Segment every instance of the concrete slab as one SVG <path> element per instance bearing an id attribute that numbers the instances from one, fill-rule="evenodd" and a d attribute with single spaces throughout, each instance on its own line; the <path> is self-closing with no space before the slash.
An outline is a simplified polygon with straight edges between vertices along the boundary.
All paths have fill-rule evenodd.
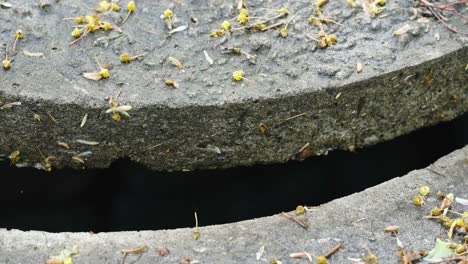
<path id="1" fill-rule="evenodd" d="M 332 1 L 323 6 L 323 13 L 344 25 L 326 24 L 325 31 L 338 35 L 338 43 L 322 50 L 307 35 L 319 33 L 318 27 L 307 24 L 308 17 L 314 13 L 311 1 L 247 1 L 251 16 L 272 16 L 283 5 L 289 9 L 291 17 L 296 16 L 289 25 L 289 37 L 281 38 L 277 29 L 265 32 L 233 32 L 230 38 L 210 38 L 208 33 L 218 29 L 224 20 L 237 17 L 235 1 L 161 1 L 141 0 L 137 2 L 137 9 L 121 27 L 123 33 L 119 38 L 116 31 L 97 32 L 69 47 L 74 21 L 62 21 L 64 17 L 91 14 L 89 7 L 97 5 L 96 1 L 43 0 L 12 3 L 12 8 L 0 7 L 0 39 L 11 48 L 15 31 L 21 28 L 25 39 L 19 40 L 10 71 L 0 71 L 0 107 L 19 101 L 22 105 L 0 110 L 0 154 L 7 156 L 14 151 L 21 151 L 19 166 L 45 167 L 44 157 L 53 156 L 48 162 L 55 168 L 70 166 L 78 168 L 106 167 L 115 159 L 127 157 L 158 170 L 190 170 L 200 168 L 216 168 L 285 161 L 311 155 L 320 155 L 335 149 L 351 150 L 391 139 L 419 128 L 454 118 L 468 110 L 466 73 L 467 37 L 450 31 L 433 19 L 411 20 L 413 2 L 401 0 L 387 1 L 383 14 L 371 19 L 360 7 L 350 9 L 344 1 Z M 131 117 L 115 123 L 105 111 L 109 108 L 107 99 L 121 91 L 120 104 L 132 106 Z M 110 78 L 96 82 L 82 77 L 82 73 L 97 71 L 94 55 L 104 64 L 111 64 Z M 164 22 L 159 17 L 168 7 L 174 10 L 174 27 L 189 26 L 186 30 L 169 35 Z M 224 54 L 223 46 L 236 46 L 258 58 L 253 65 L 244 55 Z M 119 63 L 119 55 L 126 52 L 132 55 L 144 53 L 144 58 L 124 65 Z M 252 81 L 233 82 L 232 73 L 237 70 L 244 70 L 244 76 Z M 126 14 L 122 11 L 105 15 L 102 19 L 116 22 Z M 169 56 L 177 58 L 185 67 L 182 72 L 167 60 Z M 447 13 L 453 26 L 463 29 L 463 22 Z M 411 29 L 400 37 L 392 33 L 406 25 Z M 178 81 L 179 87 L 174 89 L 163 84 L 168 79 Z M 23 52 L 43 52 L 43 57 L 33 57 Z M 356 73 L 357 62 L 365 66 L 361 74 Z M 81 144 L 79 140 L 96 141 L 99 145 Z M 213 66 L 205 59 L 204 50 L 214 61 Z M 67 143 L 72 149 L 58 147 L 57 142 Z M 85 164 L 71 158 L 79 153 Z M 79 127 L 86 114 L 87 122 L 84 127 Z M 306 152 L 297 154 L 307 144 Z M 232 27 L 240 27 L 233 20 Z"/>
<path id="2" fill-rule="evenodd" d="M 291 253 L 305 250 L 316 255 L 322 254 L 339 241 L 345 241 L 344 247 L 330 258 L 330 263 L 348 263 L 347 257 L 366 257 L 364 248 L 366 244 L 379 259 L 379 263 L 400 263 L 396 254 L 397 244 L 395 238 L 383 232 L 384 228 L 390 225 L 400 226 L 399 238 L 408 249 L 432 249 L 437 237 L 446 238 L 447 233 L 440 223 L 422 218 L 431 208 L 441 203 L 436 197 L 436 191 L 451 192 L 461 198 L 468 198 L 467 188 L 468 184 L 468 145 L 442 158 L 428 168 L 411 172 L 407 175 L 312 209 L 303 220 L 311 225 L 307 231 L 297 224 L 278 215 L 225 225 L 202 227 L 199 240 L 192 239 L 192 229 L 88 234 L 90 233 L 49 233 L 37 231 L 0 230 L 0 263 L 43 263 L 47 257 L 58 254 L 66 245 L 77 245 L 81 253 L 74 258 L 74 263 L 120 263 L 122 257 L 121 250 L 147 245 L 148 249 L 138 260 L 136 256 L 129 256 L 125 263 L 179 263 L 186 256 L 201 263 L 269 263 L 270 260 L 277 259 L 287 263 L 306 263 L 306 260 L 295 260 L 287 257 Z M 412 204 L 412 199 L 422 185 L 430 186 L 431 192 L 426 200 L 426 204 L 421 208 Z M 166 256 L 159 256 L 158 248 L 168 248 L 171 253 Z M 264 246 L 264 254 L 258 261 L 255 254 Z M 457 210 L 468 211 L 466 206 L 458 205 Z M 311 186 L 310 192 L 320 191 Z M 203 224 L 203 215 L 198 217 Z M 221 207 L 212 210 L 223 210 Z"/>

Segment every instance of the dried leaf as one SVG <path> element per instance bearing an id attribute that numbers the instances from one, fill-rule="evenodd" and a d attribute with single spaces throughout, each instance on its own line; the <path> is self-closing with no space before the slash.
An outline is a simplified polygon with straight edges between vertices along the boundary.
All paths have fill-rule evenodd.
<path id="1" fill-rule="evenodd" d="M 443 199 L 441 203 L 440 209 L 443 210 L 447 208 L 450 208 L 454 200 L 454 195 L 451 193 L 450 193 L 446 195 Z"/>
<path id="2" fill-rule="evenodd" d="M 183 66 L 181 62 L 175 58 L 173 57 L 168 57 L 168 60 L 174 64 L 179 70 L 183 70 L 184 67 Z"/>
<path id="3" fill-rule="evenodd" d="M 421 23 L 428 23 L 432 20 L 426 17 L 422 17 L 416 20 L 418 21 L 416 22 Z"/>
<path id="4" fill-rule="evenodd" d="M 78 246 L 74 245 L 76 246 L 67 246 L 66 248 L 61 251 L 59 256 L 54 256 L 47 260 L 46 259 L 46 264 L 72 264 L 72 256 L 78 254 L 79 254 Z"/>
<path id="5" fill-rule="evenodd" d="M 411 28 L 411 26 L 407 24 L 406 24 L 397 30 L 393 32 L 394 37 L 395 36 L 399 36 L 408 32 Z"/>
<path id="6" fill-rule="evenodd" d="M 296 156 L 299 160 L 303 160 L 311 156 L 315 155 L 315 151 L 314 150 L 310 145 L 309 143 L 306 143 L 298 152 L 296 155 Z"/>
<path id="7" fill-rule="evenodd" d="M 439 262 L 453 255 L 453 249 L 451 249 L 447 246 L 451 243 L 445 242 L 443 241 L 438 238 L 437 238 L 435 247 L 432 249 L 424 259 L 425 261 L 434 262 Z"/>
<path id="8" fill-rule="evenodd" d="M 80 125 L 81 128 L 84 127 L 85 123 L 86 124 L 88 116 L 88 114 L 86 113 L 82 120 L 81 124 Z"/>
<path id="9" fill-rule="evenodd" d="M 169 86 L 174 86 L 172 87 L 177 88 L 179 87 L 178 83 L 172 80 L 167 80 L 166 79 L 165 84 Z"/>
<path id="10" fill-rule="evenodd" d="M 14 106 L 20 106 L 21 104 L 21 102 L 11 102 L 13 103 L 8 103 L 3 105 L 3 106 L 0 107 L 0 110 L 8 109 L 13 107 Z"/>
<path id="11" fill-rule="evenodd" d="M 214 62 L 215 61 L 211 58 L 206 50 L 203 51 L 206 59 L 211 66 Z"/>
<path id="12" fill-rule="evenodd" d="M 67 150 L 71 148 L 70 147 L 67 143 L 63 142 L 58 142 L 57 145 L 58 146 L 62 148 L 67 149 Z"/>
<path id="13" fill-rule="evenodd" d="M 76 155 L 77 156 L 72 156 L 72 157 L 71 159 L 76 162 L 78 163 L 85 164 L 85 161 L 83 159 Z"/>
<path id="14" fill-rule="evenodd" d="M 313 261 L 311 254 L 308 253 L 304 251 L 304 252 L 291 253 L 289 256 L 290 258 L 299 259 L 308 258 L 308 260 L 309 260 L 311 264 Z"/>
<path id="15" fill-rule="evenodd" d="M 37 53 L 26 51 L 28 50 L 25 50 L 23 51 L 24 55 L 32 57 L 40 57 L 44 56 L 44 53 L 40 52 L 35 52 Z"/>
<path id="16" fill-rule="evenodd" d="M 391 225 L 386 227 L 385 226 L 384 231 L 385 233 L 389 232 L 391 233 L 395 233 L 395 234 L 399 232 L 399 226 L 393 225 Z"/>
<path id="17" fill-rule="evenodd" d="M 106 113 L 112 113 L 110 112 L 119 113 L 125 113 L 133 108 L 131 107 L 133 106 L 127 105 L 122 105 L 124 106 L 119 106 L 111 108 L 107 110 L 106 109 Z"/>
<path id="18" fill-rule="evenodd" d="M 76 142 L 81 144 L 88 145 L 92 146 L 99 145 L 99 142 L 95 141 L 91 141 L 78 139 L 77 141 L 76 139 Z"/>
<path id="19" fill-rule="evenodd" d="M 183 31 L 187 29 L 189 27 L 186 25 L 182 26 L 180 26 L 169 31 L 169 34 L 173 34 L 174 33 Z"/>
<path id="20" fill-rule="evenodd" d="M 468 206 L 468 199 L 458 198 L 459 197 L 455 198 L 455 201 L 460 204 L 467 206 Z"/>
<path id="21" fill-rule="evenodd" d="M 121 250 L 122 253 L 127 254 L 140 254 L 146 251 L 147 247 L 148 246 L 144 245 L 136 248 L 129 249 L 125 249 Z"/>
<path id="22" fill-rule="evenodd" d="M 91 73 L 83 73 L 83 77 L 91 80 L 98 81 L 103 78 L 99 72 L 93 72 Z"/>
<path id="23" fill-rule="evenodd" d="M 256 259 L 259 260 L 260 260 L 265 251 L 265 247 L 263 245 L 256 254 Z"/>
<path id="24" fill-rule="evenodd" d="M 0 2 L 0 6 L 4 8 L 11 8 L 12 6 L 12 4 L 7 2 Z"/>

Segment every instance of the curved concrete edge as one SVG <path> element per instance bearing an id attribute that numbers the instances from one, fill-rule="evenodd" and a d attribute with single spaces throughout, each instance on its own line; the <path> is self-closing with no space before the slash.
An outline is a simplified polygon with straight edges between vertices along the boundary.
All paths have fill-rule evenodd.
<path id="1" fill-rule="evenodd" d="M 304 229 L 295 223 L 277 215 L 243 222 L 201 228 L 201 237 L 197 240 L 192 239 L 192 229 L 186 229 L 154 231 L 103 233 L 98 234 L 80 233 L 61 233 L 55 234 L 36 231 L 24 232 L 16 230 L 0 230 L 0 263 L 43 263 L 49 255 L 57 255 L 66 245 L 78 245 L 81 253 L 74 258 L 74 263 L 120 263 L 122 257 L 121 250 L 146 245 L 149 249 L 139 257 L 129 255 L 125 263 L 178 263 L 187 256 L 202 263 L 268 263 L 273 259 L 281 260 L 285 263 L 305 263 L 304 260 L 295 260 L 287 258 L 290 253 L 306 250 L 312 254 L 318 255 L 323 253 L 339 241 L 345 241 L 344 247 L 330 258 L 330 263 L 347 263 L 347 257 L 364 257 L 365 251 L 362 246 L 367 245 L 379 258 L 380 263 L 400 263 L 396 254 L 397 244 L 395 238 L 383 233 L 383 228 L 390 225 L 400 225 L 399 239 L 410 249 L 431 249 L 437 237 L 447 236 L 438 223 L 422 218 L 434 206 L 439 203 L 435 193 L 439 190 L 445 192 L 451 192 L 462 198 L 467 198 L 468 174 L 468 145 L 442 158 L 428 168 L 411 172 L 407 175 L 312 209 L 306 216 L 306 220 L 310 225 L 309 231 Z M 424 184 L 432 187 L 426 205 L 421 208 L 412 205 L 412 198 Z M 157 249 L 168 247 L 170 254 L 163 257 L 158 255 Z M 256 260 L 256 254 L 263 246 L 265 251 L 260 260 Z M 311 186 L 311 192 L 321 191 Z M 203 223 L 203 215 L 198 216 Z M 468 208 L 458 208 L 463 211 Z"/>
<path id="2" fill-rule="evenodd" d="M 336 149 L 352 150 L 395 138 L 403 134 L 443 121 L 450 120 L 468 111 L 466 75 L 466 58 L 468 54 L 468 46 L 456 51 L 418 65 L 400 70 L 361 82 L 334 89 L 324 89 L 307 94 L 218 106 L 194 106 L 174 109 L 157 107 L 134 109 L 131 118 L 115 123 L 103 109 L 85 109 L 81 106 L 41 101 L 22 101 L 22 105 L 0 110 L 0 154 L 7 156 L 14 151 L 21 151 L 19 166 L 29 166 L 44 167 L 45 156 L 54 156 L 49 160 L 53 167 L 98 168 L 106 167 L 119 158 L 128 157 L 155 170 L 187 170 L 211 168 L 221 168 L 260 163 L 284 162 L 293 159 L 301 159 L 311 155 L 320 155 Z M 76 143 L 79 139 L 100 142 L 93 146 Z M 0 94 L 2 102 L 20 102 L 22 98 L 5 98 Z M 88 120 L 84 128 L 79 128 L 84 114 L 88 114 Z M 72 149 L 64 149 L 57 146 L 58 142 L 68 143 Z M 71 157 L 85 153 L 81 157 L 85 164 L 78 162 Z M 34 120 L 33 114 L 41 116 L 41 121 Z M 49 114 L 53 115 L 56 122 L 49 118 Z M 265 125 L 263 133 L 258 127 Z M 307 146 L 306 151 L 299 151 Z"/>

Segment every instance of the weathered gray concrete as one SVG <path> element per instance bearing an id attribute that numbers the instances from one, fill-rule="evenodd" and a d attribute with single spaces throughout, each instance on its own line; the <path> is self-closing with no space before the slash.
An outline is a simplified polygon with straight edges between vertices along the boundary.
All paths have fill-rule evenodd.
<path id="1" fill-rule="evenodd" d="M 447 234 L 439 223 L 421 218 L 440 203 L 436 196 L 436 191 L 451 192 L 461 198 L 468 198 L 468 164 L 465 160 L 468 156 L 468 146 L 441 159 L 426 169 L 414 171 L 405 176 L 382 184 L 312 209 L 307 215 L 306 220 L 310 225 L 309 231 L 304 229 L 295 223 L 277 215 L 238 223 L 205 227 L 201 228 L 201 236 L 198 241 L 192 239 L 192 229 L 91 234 L 87 233 L 64 233 L 56 234 L 34 231 L 29 232 L 0 230 L 0 263 L 43 263 L 48 256 L 58 254 L 66 245 L 77 245 L 82 253 L 74 258 L 74 263 L 119 263 L 122 257 L 120 250 L 146 245 L 150 247 L 137 262 L 132 262 L 137 258 L 130 256 L 125 263 L 178 263 L 186 256 L 201 263 L 266 263 L 275 258 L 286 263 L 306 263 L 306 260 L 294 260 L 287 258 L 290 253 L 304 250 L 316 255 L 322 254 L 339 241 L 345 241 L 344 248 L 330 258 L 330 263 L 347 263 L 347 257 L 363 257 L 365 252 L 362 246 L 366 245 L 379 257 L 379 263 L 392 264 L 400 263 L 396 254 L 397 244 L 395 238 L 383 233 L 383 229 L 391 224 L 400 226 L 399 238 L 408 249 L 433 249 L 436 237 L 445 238 Z M 424 184 L 430 186 L 431 192 L 426 200 L 426 205 L 421 208 L 412 205 L 412 198 Z M 158 255 L 157 248 L 168 248 L 171 253 L 164 257 Z M 260 261 L 256 261 L 256 254 L 262 246 L 266 249 Z M 468 208 L 457 204 L 457 211 L 466 211 Z M 321 191 L 310 185 L 310 192 Z M 221 207 L 212 210 L 223 210 Z"/>
<path id="2" fill-rule="evenodd" d="M 105 167 L 118 158 L 127 157 L 159 170 L 189 170 L 199 168 L 215 168 L 285 161 L 297 158 L 297 152 L 308 142 L 312 154 L 320 155 L 335 149 L 354 149 L 391 139 L 419 128 L 454 118 L 468 110 L 466 67 L 468 53 L 466 36 L 452 33 L 432 18 L 427 24 L 410 20 L 412 1 L 392 0 L 385 5 L 384 17 L 371 18 L 359 8 L 352 9 L 342 1 L 332 1 L 323 7 L 324 13 L 344 25 L 325 25 L 327 33 L 337 33 L 338 44 L 321 50 L 304 34 L 317 34 L 318 28 L 308 24 L 307 19 L 312 13 L 312 1 L 248 1 L 251 16 L 265 14 L 263 7 L 277 9 L 283 5 L 296 17 L 290 25 L 288 39 L 279 38 L 277 30 L 250 33 L 236 32 L 222 45 L 221 38 L 209 38 L 208 34 L 219 27 L 222 21 L 237 16 L 234 1 L 183 1 L 182 5 L 169 1 L 137 0 L 137 10 L 122 27 L 122 36 L 112 40 L 102 40 L 106 36 L 116 36 L 116 32 L 98 32 L 87 37 L 73 46 L 69 46 L 73 22 L 61 18 L 89 14 L 88 6 L 95 6 L 98 1 L 51 0 L 12 2 L 13 8 L 0 8 L 0 38 L 3 44 L 12 43 L 15 30 L 22 29 L 26 38 L 18 42 L 18 52 L 9 71 L 0 71 L 0 106 L 6 103 L 21 102 L 21 106 L 0 110 L 0 154 L 7 155 L 16 150 L 21 152 L 20 166 L 33 166 L 44 161 L 37 147 L 47 156 L 53 156 L 52 165 L 56 168 L 68 166 L 84 168 Z M 106 98 L 115 94 L 122 90 L 121 105 L 132 105 L 131 117 L 115 123 L 105 111 L 109 107 Z M 97 82 L 82 78 L 81 73 L 96 71 L 95 53 L 103 64 L 112 64 L 111 78 Z M 167 8 L 173 8 L 175 15 L 175 26 L 188 25 L 189 29 L 169 36 L 160 15 Z M 244 50 L 258 57 L 254 66 L 242 56 L 221 53 L 223 45 L 240 46 Z M 119 53 L 146 54 L 142 60 L 123 65 L 119 64 Z M 245 77 L 254 81 L 232 82 L 232 73 L 243 69 Z M 182 72 L 166 60 L 169 55 L 178 58 L 186 69 Z M 408 23 L 412 28 L 409 33 L 396 37 L 391 33 Z M 71 156 L 88 151 L 84 165 L 72 161 Z M 176 80 L 180 86 L 175 89 L 163 85 L 166 79 Z M 100 142 L 96 147 L 76 143 L 80 139 Z M 123 10 L 103 19 L 114 21 L 125 14 Z M 23 52 L 45 52 L 45 57 L 28 57 Z M 462 22 L 447 14 L 454 26 L 463 28 Z M 71 145 L 70 151 L 57 147 L 57 141 Z M 359 75 L 355 69 L 357 62 L 364 64 L 364 71 Z M 215 60 L 210 66 L 204 56 L 203 49 Z M 422 83 L 432 69 L 433 75 L 427 86 Z M 85 127 L 79 127 L 85 113 L 89 116 Z M 259 132 L 261 122 L 269 127 L 266 133 Z M 48 112 L 57 119 L 56 124 L 48 117 Z M 199 19 L 197 24 L 191 22 L 191 16 Z M 39 114 L 41 121 L 34 120 L 34 114 Z M 287 119 L 305 113 L 294 119 Z"/>

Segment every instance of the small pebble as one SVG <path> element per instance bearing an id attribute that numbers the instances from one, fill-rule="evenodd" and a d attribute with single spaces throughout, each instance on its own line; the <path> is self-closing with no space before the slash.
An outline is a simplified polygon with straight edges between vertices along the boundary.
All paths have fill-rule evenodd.
<path id="1" fill-rule="evenodd" d="M 364 67 L 362 63 L 357 63 L 356 68 L 357 73 L 361 73 L 363 71 Z"/>

